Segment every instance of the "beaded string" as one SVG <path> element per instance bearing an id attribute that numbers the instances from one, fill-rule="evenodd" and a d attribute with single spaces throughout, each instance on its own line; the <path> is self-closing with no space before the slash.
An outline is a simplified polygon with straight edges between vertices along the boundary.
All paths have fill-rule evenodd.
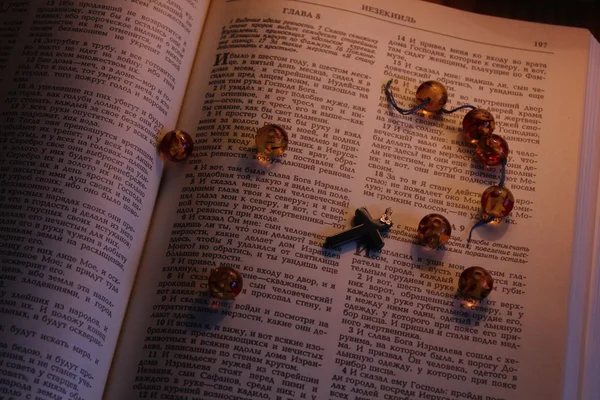
<path id="1" fill-rule="evenodd" d="M 420 104 L 410 109 L 406 110 L 401 108 L 397 105 L 393 96 L 390 91 L 390 87 L 393 80 L 389 80 L 385 88 L 385 93 L 389 104 L 393 106 L 401 115 L 409 115 L 415 113 L 424 108 L 431 102 L 429 98 Z"/>
<path id="2" fill-rule="evenodd" d="M 504 139 L 497 135 L 492 135 L 495 124 L 493 117 L 488 111 L 480 109 L 472 105 L 466 104 L 447 111 L 443 108 L 447 100 L 447 91 L 441 83 L 433 81 L 428 81 L 421 84 L 417 90 L 416 96 L 422 103 L 410 109 L 403 109 L 398 106 L 391 91 L 392 78 L 385 84 L 385 92 L 388 103 L 402 115 L 414 114 L 421 110 L 450 114 L 463 109 L 470 109 L 471 111 L 465 115 L 463 122 L 463 129 L 471 143 L 477 142 L 477 149 L 476 153 L 483 163 L 490 166 L 501 165 L 501 175 L 498 185 L 489 187 L 482 195 L 482 205 L 483 213 L 481 219 L 474 224 L 470 230 L 467 242 L 469 246 L 472 236 L 473 230 L 478 227 L 507 216 L 511 211 L 514 204 L 514 198 L 509 189 L 505 187 L 506 169 L 508 150 L 508 146 Z M 431 97 L 435 95 L 435 103 Z"/>
<path id="3" fill-rule="evenodd" d="M 391 84 L 393 83 L 393 79 L 390 79 L 387 83 L 385 87 L 385 93 L 389 104 L 393 106 L 400 114 L 404 115 L 408 115 L 413 114 L 420 110 L 424 108 L 431 103 L 431 98 L 427 98 L 420 104 L 410 109 L 403 109 L 398 106 L 391 92 Z M 468 109 L 474 110 L 478 107 L 467 104 L 448 110 L 442 108 L 438 111 L 445 114 L 450 114 L 460 110 L 470 108 Z"/>
<path id="4" fill-rule="evenodd" d="M 467 241 L 467 246 L 469 246 L 471 239 L 473 231 L 476 227 L 484 225 L 496 220 L 496 218 L 492 217 L 488 217 L 490 218 L 484 218 L 479 221 L 473 225 L 469 232 L 469 235 Z M 500 188 L 504 187 L 506 167 L 507 161 L 503 159 L 502 164 L 501 175 L 499 183 L 497 186 Z"/>

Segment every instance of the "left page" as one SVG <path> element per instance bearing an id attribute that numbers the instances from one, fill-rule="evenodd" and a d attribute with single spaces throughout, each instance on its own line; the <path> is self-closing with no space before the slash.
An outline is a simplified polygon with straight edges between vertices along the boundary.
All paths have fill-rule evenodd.
<path id="1" fill-rule="evenodd" d="M 47 0 L 23 2 L 0 1 L 0 249 L 0 398 L 98 399 L 102 394 L 161 178 L 163 165 L 154 147 L 158 136 L 165 130 L 174 129 L 209 1 L 149 2 Z"/>

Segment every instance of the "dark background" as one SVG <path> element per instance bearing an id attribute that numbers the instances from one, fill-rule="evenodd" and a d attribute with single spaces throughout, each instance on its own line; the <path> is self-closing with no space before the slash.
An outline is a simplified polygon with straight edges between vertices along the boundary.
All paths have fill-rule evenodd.
<path id="1" fill-rule="evenodd" d="M 600 38 L 600 0 L 547 0 L 543 1 L 537 0 L 443 0 L 428 0 L 429 2 L 472 12 L 506 18 L 558 25 L 580 27 L 589 29 L 596 38 Z"/>

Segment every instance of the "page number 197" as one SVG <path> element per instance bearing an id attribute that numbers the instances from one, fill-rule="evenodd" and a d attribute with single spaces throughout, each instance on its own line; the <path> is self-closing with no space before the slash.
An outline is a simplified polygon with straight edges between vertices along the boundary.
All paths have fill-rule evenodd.
<path id="1" fill-rule="evenodd" d="M 547 42 L 535 41 L 534 44 L 535 42 L 535 47 L 546 48 L 548 43 Z"/>

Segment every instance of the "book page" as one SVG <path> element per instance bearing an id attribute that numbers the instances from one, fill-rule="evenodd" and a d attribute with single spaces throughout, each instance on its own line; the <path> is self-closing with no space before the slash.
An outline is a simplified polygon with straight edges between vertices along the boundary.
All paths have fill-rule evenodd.
<path id="1" fill-rule="evenodd" d="M 0 399 L 98 399 L 102 394 L 162 175 L 162 162 L 154 149 L 159 132 L 174 128 L 208 4 L 204 1 L 170 2 L 138 2 L 49 0 L 41 2 L 0 2 L 0 127 L 0 378 Z"/>
<path id="2" fill-rule="evenodd" d="M 571 380 L 566 379 L 565 398 L 594 399 L 600 388 L 600 383 L 597 378 L 599 369 L 600 344 L 597 333 L 600 328 L 600 319 L 597 310 L 597 304 L 599 304 L 600 276 L 599 240 L 600 236 L 600 197 L 598 193 L 598 185 L 590 185 L 590 194 L 578 195 L 579 199 L 577 220 L 589 221 L 593 232 L 585 230 L 579 232 L 579 236 L 574 242 L 583 249 L 594 248 L 593 254 L 582 255 L 586 259 L 574 260 L 575 265 L 592 265 L 591 269 L 574 274 L 571 279 L 571 286 L 578 289 L 572 290 L 570 327 L 578 328 L 569 330 L 567 353 L 567 373 L 580 378 Z M 600 73 L 599 69 L 600 53 L 600 43 L 593 37 L 590 41 L 590 60 L 588 70 L 588 90 L 586 96 L 586 103 L 584 127 L 585 134 L 581 158 L 586 159 L 586 152 L 594 153 L 594 157 L 589 157 L 589 161 L 581 163 L 580 175 L 589 175 L 591 179 L 600 180 L 600 141 L 597 133 L 600 128 Z M 584 312 L 583 323 L 577 320 L 582 308 Z M 587 286 L 589 290 L 580 290 Z M 589 216 L 595 214 L 595 219 Z M 580 307 L 583 303 L 587 307 Z M 581 337 L 586 338 L 582 342 Z"/>
<path id="3" fill-rule="evenodd" d="M 195 157 L 167 171 L 105 398 L 112 399 L 164 397 L 227 399 L 365 399 L 562 399 L 573 243 L 589 40 L 587 31 L 489 18 L 416 2 L 275 2 L 237 1 L 215 4 L 208 18 L 179 125 L 195 136 Z M 465 110 L 435 118 L 399 114 L 386 103 L 383 88 L 390 78 L 396 102 L 407 109 L 415 104 L 415 91 L 424 80 L 439 80 L 449 89 L 448 110 L 466 103 L 488 109 L 496 119 L 496 133 L 504 137 L 511 148 L 505 182 L 517 200 L 510 218 L 475 229 L 470 247 L 466 245 L 470 227 L 480 218 L 481 193 L 500 179 L 500 168 L 484 168 L 474 160 L 474 146 L 466 143 L 461 128 Z M 394 223 L 380 252 L 370 252 L 351 244 L 332 250 L 322 249 L 324 238 L 348 227 L 357 207 L 366 207 L 376 219 L 390 206 Z M 483 303 L 468 304 L 455 297 L 459 275 L 470 266 L 483 266 L 494 276 L 494 290 Z M 234 301 L 215 301 L 207 296 L 207 276 L 214 267 L 234 267 L 244 276 L 243 291 Z M 416 229 L 422 217 L 433 212 L 444 215 L 453 224 L 452 238 L 442 249 L 430 250 L 416 243 Z M 255 130 L 267 123 L 276 123 L 288 131 L 291 143 L 283 156 L 266 162 L 256 158 Z"/>

